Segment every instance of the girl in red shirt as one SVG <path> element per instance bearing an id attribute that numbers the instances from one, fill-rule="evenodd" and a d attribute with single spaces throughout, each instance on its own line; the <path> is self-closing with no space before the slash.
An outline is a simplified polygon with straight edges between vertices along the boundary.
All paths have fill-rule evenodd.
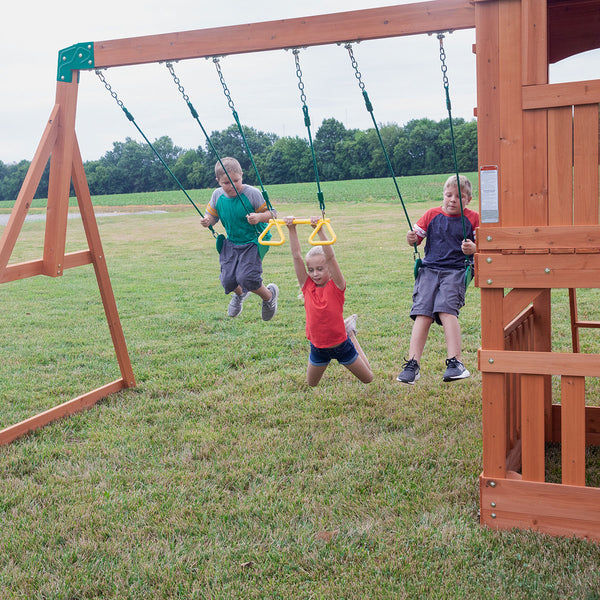
<path id="1" fill-rule="evenodd" d="M 307 384 L 313 387 L 319 383 L 331 359 L 335 359 L 364 383 L 370 383 L 373 379 L 373 374 L 366 356 L 357 340 L 354 319 L 348 318 L 345 323 L 343 316 L 346 284 L 331 245 L 323 245 L 313 246 L 306 256 L 306 265 L 303 259 L 296 228 L 293 222 L 294 217 L 286 217 L 285 222 L 289 230 L 291 251 L 296 275 L 303 293 L 306 316 L 306 335 L 310 343 L 310 352 L 307 373 Z M 321 240 L 326 240 L 325 232 L 320 228 L 318 234 Z M 318 223 L 318 217 L 311 217 L 313 227 Z"/>

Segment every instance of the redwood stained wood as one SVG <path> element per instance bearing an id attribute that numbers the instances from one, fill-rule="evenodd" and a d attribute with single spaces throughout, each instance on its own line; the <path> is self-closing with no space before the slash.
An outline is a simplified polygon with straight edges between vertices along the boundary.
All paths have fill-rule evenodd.
<path id="1" fill-rule="evenodd" d="M 71 83 L 58 82 L 56 92 L 56 104 L 60 106 L 60 111 L 58 117 L 58 134 L 52 152 L 50 166 L 47 209 L 46 214 L 46 229 L 44 245 L 44 274 L 55 277 L 62 275 L 65 249 L 69 199 L 71 182 L 71 172 L 73 148 L 75 133 L 75 125 L 77 94 L 78 89 L 77 78 Z"/>
<path id="2" fill-rule="evenodd" d="M 541 255 L 533 254 L 490 254 L 479 254 L 476 260 L 476 285 L 486 288 L 506 288 L 510 287 L 525 288 L 600 288 L 600 253 L 593 254 L 545 254 Z"/>
<path id="3" fill-rule="evenodd" d="M 501 226 L 522 225 L 524 217 L 524 205 L 523 192 L 524 188 L 523 123 L 520 98 L 522 75 L 521 2 L 499 2 L 499 75 L 500 103 L 499 107 L 500 145 L 500 162 L 502 174 L 502 185 L 500 189 L 500 201 L 503 206 Z"/>
<path id="4" fill-rule="evenodd" d="M 58 116 L 60 107 L 56 104 L 53 109 L 33 159 L 31 163 L 6 226 L 0 239 L 0 282 L 5 280 L 4 273 L 17 240 L 34 196 L 55 143 L 58 133 Z"/>
<path id="5" fill-rule="evenodd" d="M 600 488 L 595 488 L 507 479 L 492 479 L 481 476 L 480 481 L 481 513 L 479 518 L 482 524 L 492 528 L 510 529 L 516 527 L 533 530 L 554 535 L 574 536 L 600 541 Z"/>
<path id="6" fill-rule="evenodd" d="M 600 101 L 600 80 L 589 80 L 585 81 L 538 85 L 532 85 L 522 88 L 522 95 L 523 109 L 528 110 L 544 108 L 560 107 L 589 104 L 598 104 Z"/>
<path id="7" fill-rule="evenodd" d="M 475 26 L 475 12 L 473 3 L 467 0 L 439 0 L 433 1 L 273 21 L 113 40 L 94 42 L 94 55 L 95 67 L 99 68 L 235 54 L 348 42 L 471 28 Z"/>
<path id="8" fill-rule="evenodd" d="M 478 146 L 478 157 L 479 165 L 500 165 L 500 133 L 498 116 L 500 109 L 500 99 L 499 92 L 500 82 L 498 46 L 499 48 L 498 14 L 499 10 L 497 1 L 475 4 L 476 29 L 477 100 Z M 503 211 L 503 202 L 499 204 L 500 222 L 489 226 L 501 226 Z M 503 188 L 503 170 L 498 170 L 499 189 Z"/>
<path id="9" fill-rule="evenodd" d="M 496 374 L 484 373 L 482 377 L 482 398 L 483 458 L 483 468 L 486 475 L 497 477 L 505 477 L 506 469 L 506 459 L 508 442 L 506 417 L 507 413 L 506 380 L 504 374 Z M 503 290 L 481 290 L 481 298 L 482 346 L 500 349 L 504 348 L 504 335 L 502 323 L 503 301 Z"/>
<path id="10" fill-rule="evenodd" d="M 77 140 L 75 139 L 72 165 L 73 183 L 77 198 L 84 228 L 92 259 L 106 317 L 125 387 L 135 387 L 135 380 L 119 316 L 98 228 Z"/>
<path id="11" fill-rule="evenodd" d="M 523 180 L 524 224 L 543 225 L 548 223 L 548 200 L 547 196 L 548 184 L 547 170 L 548 140 L 547 114 L 545 110 L 522 112 L 523 128 L 523 167 L 524 175 Z M 545 3 L 538 0 L 521 0 L 522 24 L 522 85 L 543 84 L 548 83 L 547 49 L 547 13 Z"/>
<path id="12" fill-rule="evenodd" d="M 7 427 L 0 431 L 0 445 L 5 445 L 26 434 L 59 419 L 83 410 L 92 406 L 100 400 L 108 395 L 118 392 L 126 387 L 122 379 L 115 381 L 80 396 L 11 426 Z"/>
<path id="13" fill-rule="evenodd" d="M 548 110 L 548 222 L 549 226 L 562 225 L 573 225 L 573 120 L 571 106 L 567 106 Z"/>
<path id="14" fill-rule="evenodd" d="M 600 407 L 585 406 L 585 442 L 587 446 L 600 446 Z M 561 442 L 562 416 L 562 407 L 559 403 L 552 406 L 553 416 L 553 426 L 552 441 Z"/>
<path id="15" fill-rule="evenodd" d="M 506 328 L 535 300 L 542 290 L 538 289 L 529 289 L 525 288 L 519 289 L 514 288 L 504 296 L 503 311 L 503 325 L 506 334 Z"/>
<path id="16" fill-rule="evenodd" d="M 521 424 L 522 476 L 524 481 L 544 481 L 545 473 L 545 466 L 544 401 L 545 388 L 543 376 L 538 375 L 522 374 L 521 379 Z"/>
<path id="17" fill-rule="evenodd" d="M 600 355 L 596 354 L 578 353 L 541 352 L 488 350 L 481 348 L 478 353 L 478 360 L 479 370 L 483 373 L 510 373 L 573 376 L 587 376 L 600 377 Z"/>
<path id="18" fill-rule="evenodd" d="M 595 250 L 600 252 L 600 227 L 596 225 L 552 226 L 504 227 L 500 229 L 488 229 L 486 224 L 478 229 L 478 252 L 485 252 L 493 250 L 518 249 L 531 249 L 535 248 L 546 249 L 574 248 Z"/>
<path id="19" fill-rule="evenodd" d="M 599 132 L 598 105 L 588 105 L 584 106 L 575 106 L 574 113 L 574 218 L 575 224 L 598 224 L 598 202 L 599 198 L 598 179 L 598 144 Z"/>
<path id="20" fill-rule="evenodd" d="M 585 486 L 585 377 L 561 377 L 561 404 L 562 408 L 561 431 L 562 450 L 561 454 L 562 472 L 562 484 Z"/>

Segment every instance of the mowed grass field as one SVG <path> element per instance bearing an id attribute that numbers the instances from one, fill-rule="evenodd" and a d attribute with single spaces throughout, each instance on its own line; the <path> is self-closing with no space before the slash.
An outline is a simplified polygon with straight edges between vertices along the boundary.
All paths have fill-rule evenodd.
<path id="1" fill-rule="evenodd" d="M 473 375 L 467 380 L 446 385 L 441 379 L 446 355 L 442 328 L 433 328 L 423 357 L 421 381 L 411 387 L 394 381 L 407 354 L 411 326 L 412 250 L 406 243 L 407 222 L 390 180 L 323 183 L 327 214 L 338 237 L 334 249 L 347 280 L 346 314 L 358 313 L 358 336 L 376 374 L 373 384 L 363 385 L 338 364 L 332 364 L 316 390 L 305 385 L 307 342 L 304 335 L 304 313 L 287 243 L 270 249 L 264 262 L 264 279 L 280 286 L 279 312 L 270 323 L 261 321 L 259 298 L 249 297 L 239 318 L 227 318 L 227 300 L 218 281 L 219 265 L 212 235 L 200 226 L 197 213 L 179 192 L 94 198 L 103 245 L 137 383 L 135 388 L 107 397 L 91 409 L 58 422 L 0 448 L 0 598 L 5 599 L 387 599 L 530 599 L 600 599 L 600 546 L 583 540 L 552 537 L 525 531 L 492 531 L 478 525 L 478 477 L 481 471 L 481 382 L 476 355 L 480 342 L 479 291 L 471 285 L 461 317 L 464 362 Z M 0 285 L 0 427 L 5 427 L 120 377 L 92 266 L 67 270 L 62 278 L 39 277 Z M 306 217 L 319 212 L 314 184 L 271 186 L 268 193 L 279 214 Z M 444 175 L 399 179 L 412 222 L 428 208 L 439 204 Z M 45 221 L 27 221 L 10 262 L 40 258 Z M 555 350 L 570 345 L 567 294 L 555 293 Z M 80 220 L 73 217 L 68 224 L 67 251 L 87 248 Z M 592 318 L 598 299 L 593 290 L 580 296 L 581 318 Z M 583 351 L 598 351 L 593 332 L 582 335 Z M 203 212 L 212 191 L 190 192 Z M 560 481 L 560 459 L 548 468 L 548 480 Z M 598 403 L 596 381 L 590 381 L 590 403 Z M 43 201 L 35 201 L 30 212 L 43 214 Z M 309 227 L 299 233 L 306 251 Z M 0 215 L 10 213 L 10 203 L 0 203 Z M 599 461 L 591 450 L 590 464 Z"/>

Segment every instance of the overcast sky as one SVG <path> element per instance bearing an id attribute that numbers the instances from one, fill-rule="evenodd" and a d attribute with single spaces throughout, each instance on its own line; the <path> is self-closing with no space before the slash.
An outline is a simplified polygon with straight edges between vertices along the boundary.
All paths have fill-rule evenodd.
<path id="1" fill-rule="evenodd" d="M 0 160 L 8 164 L 33 157 L 54 103 L 58 51 L 80 42 L 99 41 L 297 17 L 391 5 L 387 0 L 254 0 L 228 0 L 223 3 L 204 0 L 104 0 L 91 7 L 74 0 L 11 2 L 3 11 L 0 41 L 0 75 L 3 81 L 0 115 Z M 437 121 L 447 117 L 437 38 L 422 35 L 364 42 L 353 48 L 378 123 L 405 123 L 411 119 L 426 117 Z M 242 124 L 279 135 L 307 137 L 292 52 L 282 50 L 221 58 L 221 66 Z M 205 139 L 163 64 L 106 69 L 105 77 L 151 141 L 166 134 L 183 149 L 205 146 Z M 371 124 L 346 49 L 337 45 L 306 48 L 300 55 L 306 98 L 314 134 L 323 119 L 333 117 L 349 128 L 367 129 Z M 112 143 L 130 138 L 142 139 L 92 71 L 81 71 L 76 129 L 84 161 L 96 159 L 112 148 Z M 212 61 L 201 59 L 182 61 L 174 67 L 207 132 L 221 130 L 234 123 Z M 453 116 L 471 120 L 476 103 L 474 30 L 448 33 L 445 43 Z M 600 78 L 600 55 L 597 51 L 566 61 L 551 69 L 551 82 Z"/>

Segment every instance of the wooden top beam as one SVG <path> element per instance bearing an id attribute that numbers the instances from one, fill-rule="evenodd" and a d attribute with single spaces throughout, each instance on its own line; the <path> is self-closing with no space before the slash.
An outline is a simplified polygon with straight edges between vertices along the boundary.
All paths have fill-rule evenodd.
<path id="1" fill-rule="evenodd" d="M 434 0 L 432 1 L 273 21 L 113 40 L 94 42 L 94 68 L 100 68 L 245 53 L 376 39 L 434 32 L 475 28 L 475 14 L 474 3 L 470 0 Z"/>

